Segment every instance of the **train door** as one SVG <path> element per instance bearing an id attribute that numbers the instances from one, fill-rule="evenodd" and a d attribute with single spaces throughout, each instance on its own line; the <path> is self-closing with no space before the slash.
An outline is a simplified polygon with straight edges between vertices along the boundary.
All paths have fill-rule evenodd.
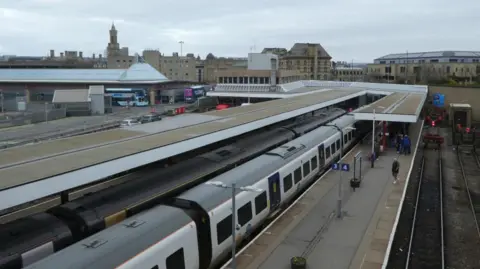
<path id="1" fill-rule="evenodd" d="M 325 153 L 324 146 L 322 143 L 320 146 L 318 146 L 319 165 L 320 169 L 321 168 L 325 166 L 325 158 L 324 151 Z"/>
<path id="2" fill-rule="evenodd" d="M 281 200 L 280 185 L 280 176 L 278 172 L 269 177 L 268 179 L 269 187 L 270 209 L 273 210 L 279 206 Z"/>

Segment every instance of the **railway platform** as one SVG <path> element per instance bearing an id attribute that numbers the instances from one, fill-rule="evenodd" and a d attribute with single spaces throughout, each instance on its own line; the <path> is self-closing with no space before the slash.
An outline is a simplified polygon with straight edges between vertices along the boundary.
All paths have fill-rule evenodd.
<path id="1" fill-rule="evenodd" d="M 347 182 L 352 176 L 352 172 L 343 172 L 343 210 L 342 219 L 337 219 L 335 211 L 336 207 L 340 172 L 336 171 L 329 171 L 316 182 L 287 210 L 241 251 L 237 255 L 237 269 L 251 269 L 290 268 L 290 259 L 295 256 L 304 257 L 307 261 L 307 268 L 352 269 L 360 269 L 381 268 L 384 262 L 390 238 L 393 237 L 393 232 L 404 190 L 406 179 L 410 175 L 415 150 L 408 156 L 401 155 L 398 159 L 400 163 L 399 183 L 393 184 L 391 173 L 391 165 L 394 158 L 398 156 L 394 149 L 388 149 L 378 158 L 375 168 L 371 168 L 367 156 L 370 151 L 371 145 L 358 145 L 341 161 L 352 164 L 355 155 L 360 152 L 363 157 L 362 170 L 362 184 L 354 193 Z M 410 126 L 410 130 L 413 146 L 417 147 L 424 122 L 420 121 Z M 231 268 L 227 264 L 224 269 Z"/>

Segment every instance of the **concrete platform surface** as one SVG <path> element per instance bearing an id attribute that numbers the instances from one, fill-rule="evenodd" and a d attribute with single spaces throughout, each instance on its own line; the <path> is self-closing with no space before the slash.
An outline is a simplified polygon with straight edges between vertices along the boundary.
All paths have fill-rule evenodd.
<path id="1" fill-rule="evenodd" d="M 263 234 L 259 237 L 237 257 L 237 269 L 253 269 L 290 268 L 290 258 L 294 256 L 304 256 L 307 260 L 308 268 L 353 269 L 381 268 L 404 188 L 404 183 L 410 170 L 413 159 L 413 155 L 399 157 L 400 167 L 399 181 L 396 185 L 392 184 L 391 167 L 392 161 L 398 154 L 390 148 L 378 159 L 375 168 L 371 169 L 368 161 L 362 163 L 362 186 L 354 192 L 350 189 L 348 181 L 352 176 L 353 172 L 343 173 L 343 219 L 337 219 L 335 213 L 338 194 L 339 171 L 328 172 L 321 180 L 314 184 L 308 192 Z M 370 146 L 364 145 L 356 148 L 347 156 L 343 162 L 353 163 L 353 156 L 360 150 L 364 156 L 370 151 Z M 416 123 L 411 126 L 412 141 L 415 145 L 422 123 Z"/>

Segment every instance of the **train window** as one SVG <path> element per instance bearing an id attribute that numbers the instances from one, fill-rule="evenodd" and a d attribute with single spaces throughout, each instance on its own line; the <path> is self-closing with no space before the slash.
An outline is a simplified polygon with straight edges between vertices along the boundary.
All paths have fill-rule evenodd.
<path id="1" fill-rule="evenodd" d="M 232 215 L 229 215 L 217 224 L 217 241 L 218 245 L 219 245 L 232 235 Z"/>
<path id="2" fill-rule="evenodd" d="M 349 140 L 352 140 L 353 134 L 354 131 L 352 131 L 348 133 Z"/>
<path id="3" fill-rule="evenodd" d="M 306 177 L 310 172 L 310 162 L 305 162 L 303 165 L 303 176 Z"/>
<path id="4" fill-rule="evenodd" d="M 335 147 L 335 143 L 334 143 L 332 144 L 331 145 L 331 154 L 334 154 L 336 151 Z"/>
<path id="5" fill-rule="evenodd" d="M 267 196 L 266 192 L 264 192 L 260 194 L 255 198 L 255 210 L 256 214 L 258 214 L 264 210 L 267 206 Z"/>
<path id="6" fill-rule="evenodd" d="M 251 202 L 248 202 L 248 203 L 244 205 L 240 208 L 237 211 L 238 218 L 238 222 L 242 227 L 249 222 L 252 218 L 252 209 Z"/>
<path id="7" fill-rule="evenodd" d="M 341 143 L 339 138 L 336 142 L 336 148 L 339 149 L 341 148 Z"/>
<path id="8" fill-rule="evenodd" d="M 315 155 L 311 160 L 311 169 L 313 170 L 317 168 L 318 167 L 317 158 Z"/>
<path id="9" fill-rule="evenodd" d="M 284 190 L 284 192 L 287 192 L 292 186 L 293 185 L 292 180 L 292 174 L 290 174 L 288 175 L 283 178 Z"/>
<path id="10" fill-rule="evenodd" d="M 301 169 L 300 167 L 298 168 L 294 171 L 294 183 L 296 184 L 301 181 L 302 178 Z"/>
<path id="11" fill-rule="evenodd" d="M 325 154 L 327 160 L 330 156 L 330 147 L 326 147 L 325 150 Z"/>
<path id="12" fill-rule="evenodd" d="M 348 134 L 345 134 L 344 137 L 344 143 L 348 142 Z"/>
<path id="13" fill-rule="evenodd" d="M 185 269 L 185 265 L 184 252 L 183 248 L 181 248 L 175 252 L 168 257 L 167 256 L 166 263 L 166 269 Z M 230 231 L 231 229 L 231 224 L 230 226 Z"/>

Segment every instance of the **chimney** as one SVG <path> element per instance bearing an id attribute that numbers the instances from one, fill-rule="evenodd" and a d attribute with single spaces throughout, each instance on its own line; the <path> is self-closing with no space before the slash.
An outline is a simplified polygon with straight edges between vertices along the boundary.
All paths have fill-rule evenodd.
<path id="1" fill-rule="evenodd" d="M 99 54 L 99 59 L 102 59 L 102 54 Z"/>
<path id="2" fill-rule="evenodd" d="M 83 58 L 83 52 L 81 50 L 79 53 L 79 58 Z"/>
<path id="3" fill-rule="evenodd" d="M 60 58 L 64 58 L 64 53 L 62 51 L 60 54 Z"/>
<path id="4" fill-rule="evenodd" d="M 55 51 L 54 50 L 50 50 L 50 58 L 54 58 L 55 56 Z"/>
<path id="5" fill-rule="evenodd" d="M 314 48 L 314 79 L 312 80 L 317 80 L 318 78 L 318 49 L 315 45 Z"/>
<path id="6" fill-rule="evenodd" d="M 92 57 L 94 60 L 96 56 L 95 53 L 93 53 Z"/>
<path id="7" fill-rule="evenodd" d="M 270 60 L 271 64 L 271 68 L 270 85 L 270 91 L 276 91 L 276 87 L 277 69 L 277 59 L 273 57 Z"/>

